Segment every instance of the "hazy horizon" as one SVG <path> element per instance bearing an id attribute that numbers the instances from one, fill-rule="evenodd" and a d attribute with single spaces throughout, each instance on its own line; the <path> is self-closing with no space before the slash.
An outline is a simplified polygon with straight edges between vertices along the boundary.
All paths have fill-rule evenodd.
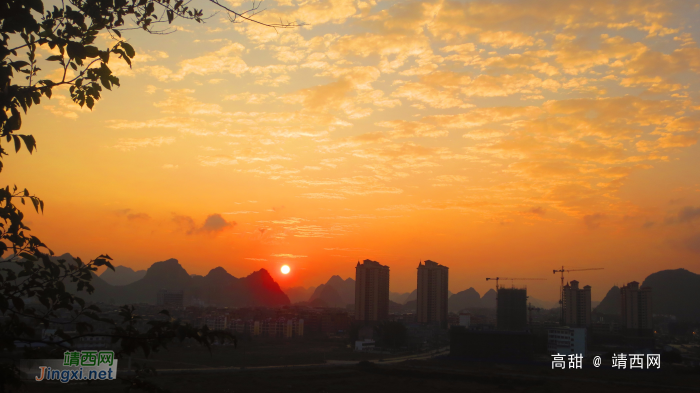
<path id="1" fill-rule="evenodd" d="M 482 296 L 491 289 L 495 289 L 495 281 L 491 281 L 484 285 L 473 284 L 462 288 L 455 288 L 451 286 L 449 290 L 454 294 L 468 289 L 473 288 Z M 317 283 L 309 285 L 296 285 L 286 286 L 278 281 L 281 289 L 286 292 L 289 289 L 301 287 L 305 289 L 314 288 L 326 283 L 332 276 L 338 276 L 343 280 L 350 278 L 354 280 L 355 276 L 348 276 L 344 277 L 339 274 L 335 274 Z M 592 294 L 592 301 L 599 302 L 604 298 L 607 293 L 613 286 L 601 291 L 597 291 L 593 287 Z M 509 287 L 512 283 L 515 287 L 522 288 L 529 288 L 527 281 L 513 281 L 508 280 L 501 281 L 501 285 Z M 559 300 L 558 295 L 558 289 L 555 297 L 548 298 L 544 297 L 533 296 L 528 292 L 530 297 L 549 302 L 556 302 Z M 416 288 L 404 290 L 396 290 L 390 286 L 390 291 L 394 293 L 404 294 L 413 292 Z M 205 275 L 219 266 L 214 266 L 202 274 L 190 272 L 184 264 L 183 267 L 189 274 Z M 228 273 L 233 275 L 239 278 L 247 276 L 254 272 L 252 271 L 238 275 L 233 274 L 226 269 Z M 98 275 L 102 274 L 107 268 L 99 268 Z M 631 280 L 627 282 L 637 281 L 641 284 L 645 278 L 635 280 Z M 530 282 L 530 286 L 538 285 L 546 285 L 542 283 L 534 283 Z M 612 285 L 616 286 L 622 286 L 628 282 Z M 148 266 L 144 269 L 131 269 L 135 271 L 148 269 Z M 274 277 L 276 272 L 268 272 Z M 115 268 L 124 265 L 115 264 Z M 178 258 L 168 258 L 163 260 L 176 259 Z M 262 269 L 262 268 L 254 270 L 255 271 Z M 584 283 L 580 285 L 588 285 Z M 698 274 L 698 273 L 690 271 L 693 273 Z M 183 264 L 179 261 L 180 265 Z M 285 277 L 280 274 L 279 276 Z"/>

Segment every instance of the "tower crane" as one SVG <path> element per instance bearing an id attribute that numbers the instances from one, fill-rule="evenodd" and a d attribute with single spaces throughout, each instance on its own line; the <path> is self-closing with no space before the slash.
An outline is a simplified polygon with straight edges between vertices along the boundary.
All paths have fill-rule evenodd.
<path id="1" fill-rule="evenodd" d="M 499 287 L 498 281 L 501 280 L 512 280 L 510 281 L 517 280 L 545 280 L 547 279 L 539 278 L 510 278 L 500 277 L 497 277 L 493 278 L 486 278 L 486 281 L 493 280 L 497 281 L 496 282 L 496 288 L 498 291 Z"/>
<path id="2" fill-rule="evenodd" d="M 553 274 L 561 273 L 560 297 L 560 301 L 561 319 L 560 323 L 562 324 L 564 323 L 563 300 L 564 273 L 573 272 L 585 271 L 600 270 L 604 270 L 604 268 L 593 268 L 571 269 L 565 269 L 563 265 L 561 269 L 553 269 Z"/>

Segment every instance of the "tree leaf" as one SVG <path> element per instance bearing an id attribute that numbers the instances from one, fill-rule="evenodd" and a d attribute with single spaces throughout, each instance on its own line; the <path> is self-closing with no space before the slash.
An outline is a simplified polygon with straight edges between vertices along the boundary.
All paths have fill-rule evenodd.
<path id="1" fill-rule="evenodd" d="M 21 298 L 17 297 L 13 297 L 12 300 L 13 305 L 16 310 L 21 311 L 24 309 L 24 302 Z"/>
<path id="2" fill-rule="evenodd" d="M 36 148 L 36 143 L 34 137 L 31 135 L 19 135 L 20 138 L 24 141 L 25 145 L 31 154 Z"/>
<path id="3" fill-rule="evenodd" d="M 121 46 L 124 48 L 125 52 L 128 57 L 132 58 L 135 56 L 135 52 L 132 46 L 126 42 L 121 42 Z"/>
<path id="4" fill-rule="evenodd" d="M 14 143 L 15 151 L 17 152 L 20 150 L 21 146 L 21 142 L 20 138 L 16 135 L 12 135 Z"/>

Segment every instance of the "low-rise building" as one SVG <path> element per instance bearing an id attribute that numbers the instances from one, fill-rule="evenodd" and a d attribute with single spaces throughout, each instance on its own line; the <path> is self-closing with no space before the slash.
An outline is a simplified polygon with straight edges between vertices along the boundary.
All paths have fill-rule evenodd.
<path id="1" fill-rule="evenodd" d="M 370 351 L 374 351 L 375 347 L 375 341 L 371 339 L 366 339 L 362 340 L 359 340 L 355 342 L 355 351 L 366 352 Z"/>
<path id="2" fill-rule="evenodd" d="M 552 328 L 548 330 L 548 351 L 552 354 L 580 354 L 585 356 L 586 352 L 586 328 L 557 327 L 559 328 Z"/>
<path id="3" fill-rule="evenodd" d="M 211 316 L 213 317 L 208 317 L 204 320 L 204 324 L 211 330 L 223 330 L 227 329 L 228 325 L 228 318 L 225 316 Z"/>
<path id="4" fill-rule="evenodd" d="M 278 318 L 268 318 L 261 321 L 255 321 L 253 324 L 253 336 L 272 337 L 280 337 L 287 338 L 303 336 L 304 332 L 304 320 L 295 318 L 287 319 L 283 317 Z"/>
<path id="5" fill-rule="evenodd" d="M 459 326 L 463 326 L 467 328 L 469 328 L 471 323 L 471 314 L 469 313 L 460 313 L 459 318 Z"/>

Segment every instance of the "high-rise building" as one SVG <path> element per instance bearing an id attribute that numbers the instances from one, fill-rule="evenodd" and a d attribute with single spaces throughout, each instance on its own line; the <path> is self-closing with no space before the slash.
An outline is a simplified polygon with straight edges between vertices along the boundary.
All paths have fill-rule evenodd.
<path id="1" fill-rule="evenodd" d="M 448 276 L 449 268 L 427 259 L 424 263 L 419 263 L 417 270 L 417 322 L 422 323 L 439 323 L 442 327 L 447 327 L 448 301 Z"/>
<path id="2" fill-rule="evenodd" d="M 639 283 L 634 280 L 621 288 L 621 325 L 623 329 L 646 330 L 653 330 L 652 315 L 652 308 L 651 287 L 645 287 L 639 288 Z"/>
<path id="3" fill-rule="evenodd" d="M 157 292 L 157 300 L 156 304 L 159 306 L 164 306 L 170 308 L 183 308 L 184 302 L 184 291 L 180 290 L 168 290 L 162 289 Z"/>
<path id="4" fill-rule="evenodd" d="M 519 331 L 525 329 L 527 322 L 527 298 L 526 289 L 510 288 L 504 288 L 502 287 L 498 289 L 497 302 L 497 330 L 504 330 Z"/>
<path id="5" fill-rule="evenodd" d="M 563 299 L 564 325 L 571 327 L 587 327 L 591 325 L 591 287 L 587 285 L 580 289 L 578 281 L 574 280 L 564 286 L 562 298 Z"/>
<path id="6" fill-rule="evenodd" d="M 382 265 L 377 262 L 366 259 L 362 264 L 358 261 L 356 268 L 355 297 L 355 321 L 377 321 L 387 319 L 389 307 L 389 267 Z"/>

